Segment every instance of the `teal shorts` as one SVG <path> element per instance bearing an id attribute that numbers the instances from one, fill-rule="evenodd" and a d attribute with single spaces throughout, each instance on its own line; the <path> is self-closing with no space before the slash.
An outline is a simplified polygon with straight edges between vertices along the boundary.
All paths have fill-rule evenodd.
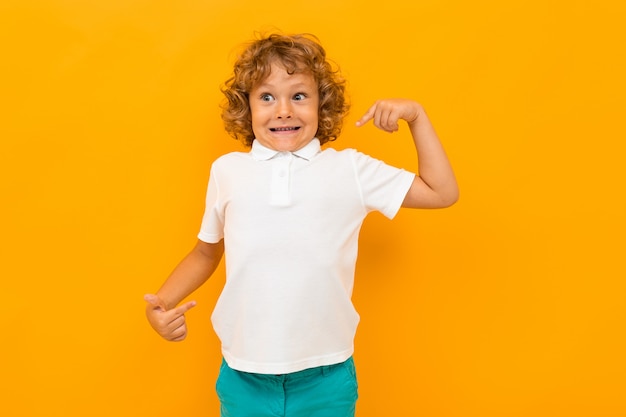
<path id="1" fill-rule="evenodd" d="M 338 364 L 307 369 L 299 372 L 280 375 L 272 375 L 248 373 L 234 370 L 223 361 L 216 384 L 216 389 L 221 405 L 221 417 L 353 417 L 358 396 L 356 374 L 353 359 L 351 358 L 346 361 Z"/>

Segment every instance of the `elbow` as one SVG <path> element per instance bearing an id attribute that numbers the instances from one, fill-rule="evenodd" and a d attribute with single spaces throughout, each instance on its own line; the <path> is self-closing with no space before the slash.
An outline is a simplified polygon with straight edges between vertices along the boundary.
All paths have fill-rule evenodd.
<path id="1" fill-rule="evenodd" d="M 459 190 L 456 182 L 435 188 L 430 187 L 422 180 L 416 180 L 413 187 L 408 192 L 402 204 L 402 207 L 411 208 L 434 209 L 451 207 L 459 200 Z"/>
<path id="2" fill-rule="evenodd" d="M 458 187 L 456 187 L 452 190 L 451 190 L 443 195 L 441 195 L 440 204 L 441 202 L 440 208 L 447 208 L 452 206 L 458 202 L 460 196 Z"/>
<path id="3" fill-rule="evenodd" d="M 451 198 L 447 199 L 444 203 L 444 206 L 441 208 L 446 208 L 450 207 L 454 205 L 458 202 L 459 197 L 458 194 L 453 198 Z"/>

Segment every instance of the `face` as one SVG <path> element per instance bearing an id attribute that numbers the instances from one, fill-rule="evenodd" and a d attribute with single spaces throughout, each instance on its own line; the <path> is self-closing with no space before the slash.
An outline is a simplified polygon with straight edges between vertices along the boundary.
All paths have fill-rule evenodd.
<path id="1" fill-rule="evenodd" d="M 317 83 L 310 73 L 300 73 L 288 74 L 286 70 L 279 65 L 271 65 L 271 74 L 250 91 L 249 98 L 252 120 L 252 128 L 256 138 L 261 144 L 273 150 L 294 152 L 305 146 L 315 137 L 318 127 L 318 117 L 319 95 Z"/>

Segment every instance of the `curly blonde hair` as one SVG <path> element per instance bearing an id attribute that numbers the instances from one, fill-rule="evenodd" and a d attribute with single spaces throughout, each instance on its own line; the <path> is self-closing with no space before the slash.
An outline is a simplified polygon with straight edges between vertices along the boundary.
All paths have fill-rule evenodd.
<path id="1" fill-rule="evenodd" d="M 271 34 L 250 43 L 238 57 L 234 65 L 233 76 L 227 80 L 221 90 L 226 98 L 222 106 L 222 117 L 227 132 L 236 139 L 240 140 L 247 146 L 251 146 L 255 138 L 252 128 L 252 120 L 249 99 L 250 90 L 270 74 L 272 64 L 279 63 L 288 73 L 305 72 L 311 73 L 317 83 L 319 91 L 319 108 L 317 137 L 322 144 L 334 140 L 339 136 L 344 118 L 350 108 L 345 95 L 345 80 L 326 58 L 326 53 L 316 36 L 309 34 L 283 35 L 279 34 Z"/>

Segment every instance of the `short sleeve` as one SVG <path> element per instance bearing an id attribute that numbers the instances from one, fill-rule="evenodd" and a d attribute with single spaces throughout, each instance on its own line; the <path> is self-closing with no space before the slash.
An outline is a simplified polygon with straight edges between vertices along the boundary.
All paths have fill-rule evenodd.
<path id="1" fill-rule="evenodd" d="M 360 190 L 362 201 L 367 211 L 378 211 L 388 218 L 392 219 L 398 212 L 415 177 L 415 174 L 399 168 L 391 166 L 381 161 L 359 152 L 355 151 L 351 155 Z"/>
<path id="2" fill-rule="evenodd" d="M 224 236 L 224 214 L 219 199 L 220 194 L 219 191 L 217 170 L 214 164 L 211 169 L 206 196 L 205 211 L 204 213 L 198 238 L 203 241 L 209 243 L 218 243 Z"/>

